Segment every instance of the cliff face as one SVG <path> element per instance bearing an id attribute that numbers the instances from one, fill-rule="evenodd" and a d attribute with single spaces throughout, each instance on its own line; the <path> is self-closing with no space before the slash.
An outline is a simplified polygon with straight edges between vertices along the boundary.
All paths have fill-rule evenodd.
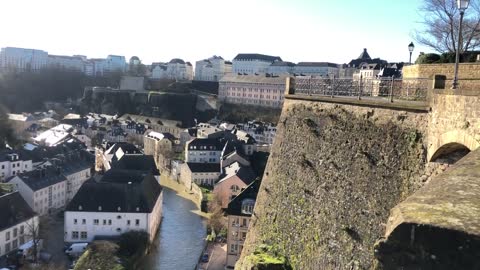
<path id="1" fill-rule="evenodd" d="M 279 131 L 265 173 L 242 256 L 235 269 L 255 269 L 251 259 L 256 247 L 265 244 L 286 258 L 293 269 L 361 269 L 382 268 L 376 263 L 373 249 L 375 242 L 383 236 L 390 210 L 422 185 L 436 170 L 426 164 L 426 147 L 423 139 L 428 125 L 428 113 L 422 113 L 315 102 L 286 100 L 279 123 Z"/>

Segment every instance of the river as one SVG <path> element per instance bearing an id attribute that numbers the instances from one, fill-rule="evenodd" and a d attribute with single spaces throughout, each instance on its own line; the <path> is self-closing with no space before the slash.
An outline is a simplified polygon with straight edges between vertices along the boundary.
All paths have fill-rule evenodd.
<path id="1" fill-rule="evenodd" d="M 194 270 L 202 251 L 206 235 L 205 223 L 202 217 L 193 212 L 198 209 L 193 202 L 177 195 L 175 191 L 169 188 L 164 187 L 163 192 L 163 219 L 161 223 L 159 233 L 154 241 L 154 245 L 151 250 L 150 254 L 144 260 L 143 270 Z"/>

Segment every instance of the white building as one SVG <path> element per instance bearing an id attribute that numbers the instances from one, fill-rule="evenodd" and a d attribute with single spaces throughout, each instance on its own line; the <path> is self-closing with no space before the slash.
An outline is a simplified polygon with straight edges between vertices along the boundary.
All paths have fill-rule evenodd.
<path id="1" fill-rule="evenodd" d="M 15 193 L 0 194 L 0 257 L 1 257 L 13 251 L 23 244 L 31 240 L 32 240 L 34 233 L 38 233 L 38 218 L 33 211 L 18 192 L 13 192 Z"/>
<path id="2" fill-rule="evenodd" d="M 255 73 L 259 74 L 267 72 L 269 66 L 273 63 L 277 61 L 283 61 L 280 57 L 276 56 L 272 56 L 260 54 L 247 54 L 241 53 L 236 56 L 233 60 L 232 72 L 235 74 L 255 74 Z"/>
<path id="3" fill-rule="evenodd" d="M 195 80 L 204 81 L 218 81 L 224 76 L 232 72 L 232 66 L 231 62 L 225 61 L 222 57 L 218 56 L 214 56 L 207 59 L 201 60 L 196 62 L 195 67 Z"/>
<path id="4" fill-rule="evenodd" d="M 153 175 L 149 174 L 145 176 L 144 172 L 114 169 L 109 171 L 97 182 L 92 180 L 85 183 L 67 207 L 65 213 L 64 242 L 91 242 L 97 237 L 113 237 L 132 230 L 148 232 L 150 241 L 154 239 L 162 218 L 162 188 Z"/>
<path id="5" fill-rule="evenodd" d="M 219 81 L 219 100 L 228 103 L 241 104 L 259 106 L 281 108 L 283 104 L 285 91 L 286 89 L 288 76 L 283 75 L 279 76 L 267 76 L 264 74 L 260 75 L 228 75 Z"/>
<path id="6" fill-rule="evenodd" d="M 294 73 L 303 76 L 311 76 L 334 77 L 338 77 L 339 73 L 339 71 L 338 64 L 331 63 L 325 62 L 299 62 L 294 68 Z"/>
<path id="7" fill-rule="evenodd" d="M 27 203 L 34 211 L 40 215 L 44 215 L 56 210 L 62 208 L 73 198 L 85 181 L 91 177 L 91 169 L 93 164 L 87 161 L 78 154 L 74 153 L 66 159 L 69 161 L 59 166 L 51 166 L 40 167 L 32 171 L 15 176 L 10 179 L 8 183 L 13 184 L 15 190 L 18 190 Z"/>
<path id="8" fill-rule="evenodd" d="M 292 74 L 294 73 L 295 64 L 291 62 L 279 61 L 277 61 L 273 63 L 267 68 L 267 73 L 269 73 L 273 75 Z"/>
<path id="9" fill-rule="evenodd" d="M 23 198 L 36 213 L 40 215 L 44 215 L 56 210 L 64 207 L 66 202 L 66 198 L 67 178 L 62 174 L 61 174 L 59 169 L 50 166 L 50 167 L 39 169 L 16 176 L 9 180 L 9 184 L 13 184 L 15 190 L 19 191 Z"/>
<path id="10" fill-rule="evenodd" d="M 12 176 L 25 172 L 31 171 L 33 167 L 32 164 L 32 160 L 24 157 L 20 157 L 19 153 L 14 151 L 6 150 L 0 152 L 0 182 L 2 182 L 6 179 Z"/>
<path id="11" fill-rule="evenodd" d="M 221 140 L 217 139 L 205 138 L 196 138 L 186 143 L 185 150 L 185 161 L 189 163 L 220 163 L 220 161 L 224 147 L 225 147 L 225 142 Z"/>
<path id="12" fill-rule="evenodd" d="M 265 123 L 253 121 L 249 121 L 249 122 L 243 124 L 239 124 L 238 123 L 237 128 L 246 132 L 253 137 L 258 144 L 269 144 L 269 145 L 273 144 L 274 138 L 275 138 L 277 129 L 273 124 L 269 123 Z"/>
<path id="13" fill-rule="evenodd" d="M 151 77 L 154 79 L 166 79 L 182 81 L 185 80 L 193 80 L 193 68 L 190 62 L 186 62 L 183 60 L 178 58 L 174 58 L 169 62 L 165 64 L 159 63 L 152 65 L 152 73 Z"/>
<path id="14" fill-rule="evenodd" d="M 48 55 L 48 59 L 47 63 L 48 67 L 52 68 L 56 68 L 75 71 L 84 72 L 85 70 L 84 65 L 84 61 L 82 58 L 78 57 L 67 56 L 53 55 Z"/>
<path id="15" fill-rule="evenodd" d="M 48 60 L 48 53 L 45 51 L 33 49 L 18 48 L 12 47 L 6 47 L 1 49 L 0 54 L 0 70 L 15 69 L 21 71 L 29 71 L 27 70 L 37 71 L 47 66 Z"/>
<path id="16" fill-rule="evenodd" d="M 60 144 L 71 138 L 72 138 L 72 133 L 74 130 L 72 126 L 67 124 L 60 124 L 40 134 L 33 138 L 34 141 L 39 144 L 44 145 L 48 147 L 52 147 Z"/>
<path id="17" fill-rule="evenodd" d="M 216 182 L 219 178 L 221 171 L 220 164 L 214 163 L 183 163 L 181 170 L 181 180 L 185 183 L 194 183 L 201 186 L 208 186 L 213 187 Z"/>

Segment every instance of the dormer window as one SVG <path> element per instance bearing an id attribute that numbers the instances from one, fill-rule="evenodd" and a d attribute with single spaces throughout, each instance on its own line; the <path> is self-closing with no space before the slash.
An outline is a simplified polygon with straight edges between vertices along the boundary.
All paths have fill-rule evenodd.
<path id="1" fill-rule="evenodd" d="M 232 185 L 230 188 L 232 192 L 236 192 L 239 191 L 240 187 L 239 189 L 239 186 L 235 185 Z"/>
<path id="2" fill-rule="evenodd" d="M 79 205 L 78 208 L 78 210 L 82 211 L 81 210 L 83 209 L 81 205 Z"/>
<path id="3" fill-rule="evenodd" d="M 102 206 L 98 206 L 98 211 L 102 211 Z"/>
<path id="4" fill-rule="evenodd" d="M 140 210 L 140 208 L 138 207 L 136 207 L 136 211 L 139 212 Z"/>
<path id="5" fill-rule="evenodd" d="M 244 214 L 251 214 L 253 213 L 253 209 L 255 204 L 255 200 L 251 199 L 244 199 L 242 202 L 241 212 Z"/>
<path id="6" fill-rule="evenodd" d="M 119 211 L 121 211 L 121 207 L 117 207 L 117 211 L 121 212 Z"/>

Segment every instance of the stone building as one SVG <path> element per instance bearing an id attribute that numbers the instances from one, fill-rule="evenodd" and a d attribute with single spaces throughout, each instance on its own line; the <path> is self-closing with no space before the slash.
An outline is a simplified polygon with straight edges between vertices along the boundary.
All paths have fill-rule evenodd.
<path id="1" fill-rule="evenodd" d="M 258 191 L 260 185 L 259 181 L 254 181 L 249 185 L 237 196 L 228 204 L 227 212 L 228 218 L 227 245 L 227 250 L 226 267 L 234 267 L 241 254 L 248 230 L 253 212 Z"/>
<path id="2" fill-rule="evenodd" d="M 254 54 L 243 53 L 239 53 L 233 60 L 233 74 L 259 74 L 267 72 L 269 66 L 273 63 L 277 61 L 282 61 L 281 57 L 252 53 Z"/>
<path id="3" fill-rule="evenodd" d="M 228 103 L 251 105 L 258 106 L 280 108 L 283 104 L 285 90 L 288 76 L 284 75 L 276 76 L 271 76 L 264 74 L 260 75 L 233 75 L 225 76 L 219 83 L 219 100 Z"/>

